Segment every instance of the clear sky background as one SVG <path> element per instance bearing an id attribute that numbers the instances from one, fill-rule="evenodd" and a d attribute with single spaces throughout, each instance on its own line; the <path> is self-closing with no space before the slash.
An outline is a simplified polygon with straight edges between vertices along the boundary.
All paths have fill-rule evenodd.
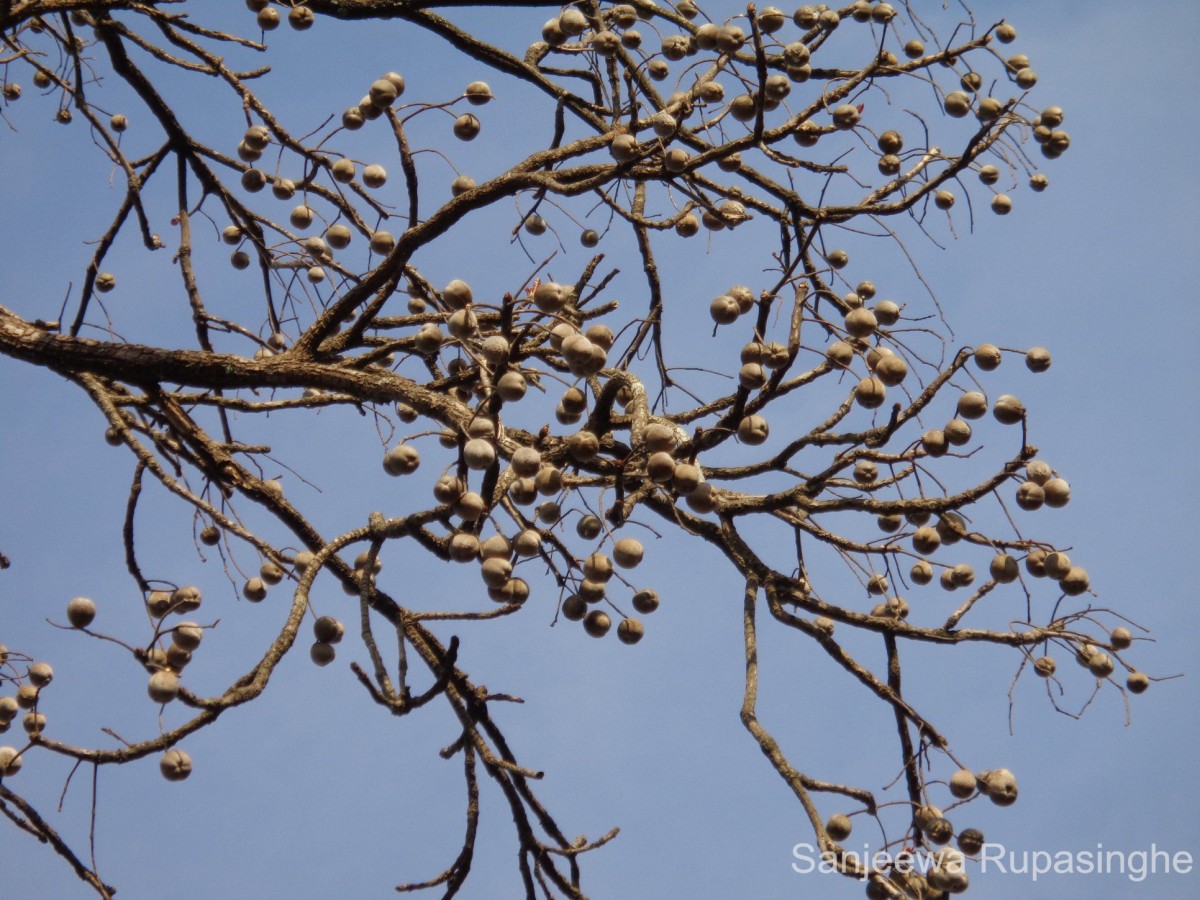
<path id="1" fill-rule="evenodd" d="M 1132 658 L 1154 677 L 1188 673 L 1131 700 L 1130 725 L 1118 691 L 1104 689 L 1079 722 L 1055 712 L 1027 672 L 1009 698 L 1015 655 L 968 648 L 908 655 L 910 695 L 951 738 L 956 754 L 975 769 L 1008 766 L 1021 780 L 1021 801 L 1005 810 L 979 800 L 955 819 L 1013 850 L 1187 850 L 1200 865 L 1200 793 L 1193 751 L 1200 737 L 1200 658 L 1195 637 L 1197 469 L 1195 248 L 1200 244 L 1200 193 L 1194 159 L 1200 136 L 1193 86 L 1200 8 L 1187 2 L 976 3 L 979 19 L 1010 18 L 1040 78 L 1034 103 L 1064 107 L 1072 150 L 1047 168 L 1051 187 L 1041 196 L 1019 188 L 1009 217 L 991 216 L 977 190 L 974 234 L 960 205 L 946 250 L 905 234 L 960 344 L 1045 345 L 1055 354 L 1052 370 L 1034 378 L 1013 356 L 986 384 L 1022 396 L 1030 410 L 1031 439 L 1072 484 L 1072 504 L 1031 521 L 1087 568 L 1099 599 L 1152 630 Z M 812 838 L 800 808 L 738 722 L 742 688 L 741 584 L 699 542 L 651 541 L 639 579 L 664 597 L 639 647 L 587 639 L 578 628 L 549 627 L 554 603 L 548 587 L 507 620 L 460 626 L 463 667 L 491 689 L 526 699 L 495 712 L 521 762 L 549 773 L 538 791 L 567 833 L 596 837 L 619 824 L 621 837 L 583 860 L 584 890 L 593 897 L 858 897 L 861 885 L 791 870 L 793 845 Z M 392 885 L 434 876 L 457 854 L 465 796 L 459 763 L 436 756 L 458 733 L 442 705 L 396 721 L 371 704 L 347 667 L 365 656 L 351 637 L 332 666 L 317 670 L 299 645 L 259 700 L 185 742 L 197 768 L 187 783 L 167 784 L 152 760 L 101 773 L 96 831 L 100 872 L 127 897 L 393 897 Z M 52 627 L 73 595 L 88 594 L 101 606 L 96 626 L 138 641 L 145 619 L 120 554 L 120 525 L 131 467 L 128 455 L 102 443 L 103 420 L 79 391 L 53 374 L 0 359 L 0 546 L 14 565 L 0 575 L 0 641 L 56 666 L 44 707 L 56 737 L 108 747 L 101 725 L 135 739 L 155 733 L 155 708 L 144 698 L 144 673 L 111 647 Z M 54 317 L 70 280 L 76 284 L 117 200 L 83 126 L 52 125 L 53 104 L 28 86 L 0 136 L 0 304 L 28 317 Z M 276 32 L 268 58 L 281 76 L 263 85 L 268 102 L 313 125 L 354 101 L 382 70 L 404 72 L 412 98 L 451 96 L 471 79 L 489 76 L 499 99 L 480 112 L 485 135 L 451 150 L 461 170 L 486 175 L 550 125 L 517 88 L 461 62 L 434 39 L 391 23 L 348 29 L 321 20 L 309 33 Z M 760 716 L 798 768 L 820 779 L 857 781 L 883 798 L 895 796 L 891 715 L 795 635 L 778 635 L 763 622 Z M 379 442 L 369 421 L 333 411 L 271 420 L 276 459 L 316 478 L 321 494 L 286 475 L 285 482 L 333 534 L 363 524 L 370 509 L 402 514 L 406 485 L 381 478 Z M 208 693 L 248 667 L 283 617 L 281 592 L 257 608 L 238 602 L 217 561 L 200 562 L 186 512 L 149 490 L 138 538 L 156 572 L 205 587 L 208 616 L 222 616 L 184 680 Z M 189 327 L 166 252 L 150 258 L 127 241 L 113 255 L 120 286 L 107 300 L 123 337 L 190 347 Z M 971 897 L 1180 898 L 1200 896 L 1200 875 L 1158 875 L 1138 884 L 1122 877 L 981 875 L 972 867 Z M 675 298 L 693 299 L 695 315 L 676 314 L 681 335 L 705 341 L 708 299 L 731 283 L 759 277 L 745 245 L 682 243 L 664 264 Z M 6 825 L 0 831 L 0 897 L 10 900 L 93 896 L 52 852 Z M 90 773 L 79 771 L 56 814 L 69 764 L 33 751 L 13 783 L 79 848 L 87 845 Z M 512 828 L 504 799 L 486 782 L 475 871 L 462 897 L 518 897 Z M 415 608 L 434 608 L 478 582 L 406 547 L 386 558 L 382 585 Z M 421 263 L 435 284 L 456 276 L 510 291 L 523 281 L 529 263 L 480 253 L 470 231 Z M 922 301 L 901 254 L 886 241 L 847 241 L 859 272 Z M 542 12 L 456 12 L 488 37 L 515 47 L 536 38 Z M 233 150 L 236 108 L 194 112 L 196 127 Z M 257 288 L 220 268 L 208 298 L 231 309 Z M 1087 678 L 1060 654 L 1072 710 L 1088 697 Z M 358 151 L 398 169 L 382 135 L 364 129 Z M 353 622 L 355 609 L 334 587 L 319 610 Z M 628 243 L 614 239 L 610 259 L 636 277 Z M 585 259 L 568 226 L 562 272 Z M 172 247 L 168 197 L 155 224 Z M 989 444 L 1011 453 L 1011 435 L 993 427 Z M 512 209 L 471 227 L 511 227 Z M 247 22 L 241 4 L 228 4 L 229 24 Z M 216 266 L 227 251 L 214 242 L 204 251 Z M 111 85 L 114 113 L 128 95 Z M 136 114 L 126 140 L 139 141 Z"/>

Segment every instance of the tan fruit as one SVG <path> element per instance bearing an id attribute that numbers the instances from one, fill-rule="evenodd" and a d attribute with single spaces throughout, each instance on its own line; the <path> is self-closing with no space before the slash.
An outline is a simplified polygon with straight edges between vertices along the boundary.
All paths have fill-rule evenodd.
<path id="1" fill-rule="evenodd" d="M 1119 650 L 1128 648 L 1132 643 L 1132 632 L 1127 628 L 1122 626 L 1113 629 L 1110 635 L 1110 643 L 1114 649 Z"/>
<path id="2" fill-rule="evenodd" d="M 75 597 L 67 604 L 67 619 L 74 628 L 85 628 L 92 623 L 96 614 L 96 605 L 89 597 Z"/>
<path id="3" fill-rule="evenodd" d="M 927 555 L 936 551 L 941 546 L 941 538 L 936 528 L 929 526 L 922 526 L 915 531 L 912 538 L 912 544 L 915 551 L 923 555 Z"/>
<path id="4" fill-rule="evenodd" d="M 324 667 L 333 661 L 336 656 L 336 650 L 333 645 L 325 642 L 317 641 L 310 646 L 310 658 L 317 666 Z"/>
<path id="5" fill-rule="evenodd" d="M 644 626 L 640 620 L 632 617 L 627 617 L 620 622 L 617 632 L 618 638 L 623 644 L 632 645 L 638 643 L 644 635 Z"/>
<path id="6" fill-rule="evenodd" d="M 881 407 L 886 398 L 886 387 L 880 378 L 872 376 L 861 380 L 855 390 L 855 401 L 861 406 L 868 409 L 875 409 Z"/>
<path id="7" fill-rule="evenodd" d="M 420 464 L 420 455 L 416 448 L 408 444 L 400 444 L 388 451 L 383 460 L 383 468 L 388 475 L 397 476 L 410 474 L 416 471 Z"/>
<path id="8" fill-rule="evenodd" d="M 981 392 L 971 391 L 963 393 L 959 398 L 957 404 L 957 415 L 964 419 L 978 419 L 987 413 L 987 399 Z"/>
<path id="9" fill-rule="evenodd" d="M 751 415 L 743 418 L 738 427 L 738 437 L 741 442 L 751 446 L 756 446 L 765 442 L 769 435 L 769 427 L 766 419 L 758 415 Z"/>
<path id="10" fill-rule="evenodd" d="M 23 759 L 15 747 L 8 746 L 0 746 L 0 776 L 7 777 L 15 776 L 19 772 L 23 765 Z"/>
<path id="11" fill-rule="evenodd" d="M 481 125 L 479 119 L 472 114 L 466 113 L 459 116 L 455 121 L 452 129 L 455 136 L 459 139 L 465 141 L 472 141 L 477 137 L 481 129 Z"/>
<path id="12" fill-rule="evenodd" d="M 1007 554 L 1002 553 L 994 557 L 989 566 L 989 573 L 992 579 L 999 583 L 1005 584 L 1015 581 L 1019 576 L 1019 567 L 1016 560 Z"/>
<path id="13" fill-rule="evenodd" d="M 659 607 L 660 599 L 656 591 L 649 589 L 643 589 L 636 592 L 632 599 L 632 604 L 635 610 L 644 615 L 652 613 Z"/>
<path id="14" fill-rule="evenodd" d="M 845 316 L 844 323 L 847 333 L 856 338 L 865 338 L 874 332 L 878 325 L 878 321 L 874 313 L 866 308 L 861 307 L 852 310 Z"/>
<path id="15" fill-rule="evenodd" d="M 1076 596 L 1088 592 L 1090 585 L 1090 580 L 1088 574 L 1084 568 L 1079 566 L 1072 566 L 1060 580 L 1059 584 L 1064 593 L 1070 596 Z"/>
<path id="16" fill-rule="evenodd" d="M 1004 394 L 998 398 L 993 408 L 993 414 L 997 421 L 1009 425 L 1019 423 L 1024 419 L 1026 412 L 1024 407 L 1020 400 L 1013 395 Z"/>
<path id="17" fill-rule="evenodd" d="M 1115 669 L 1115 665 L 1111 657 L 1106 653 L 1099 652 L 1092 655 L 1089 660 L 1088 664 L 1088 668 L 1091 673 L 1098 678 L 1105 679 L 1111 676 Z"/>
<path id="18" fill-rule="evenodd" d="M 1008 769 L 999 769 L 979 774 L 980 789 L 991 799 L 994 804 L 1001 806 L 1008 806 L 1014 804 L 1018 795 L 1018 789 L 1016 779 Z"/>
<path id="19" fill-rule="evenodd" d="M 1069 557 L 1063 552 L 1056 551 L 1048 554 L 1044 560 L 1044 566 L 1046 574 L 1055 580 L 1060 580 L 1065 577 L 1072 567 Z"/>
<path id="20" fill-rule="evenodd" d="M 630 569 L 637 566 L 642 560 L 644 553 L 644 548 L 640 541 L 627 537 L 617 541 L 613 549 L 613 559 L 619 567 Z"/>
<path id="21" fill-rule="evenodd" d="M 160 772 L 167 781 L 182 781 L 189 777 L 192 771 L 192 761 L 189 755 L 181 749 L 175 747 L 165 752 L 160 759 Z"/>
<path id="22" fill-rule="evenodd" d="M 477 559 L 480 551 L 480 542 L 474 534 L 459 532 L 451 536 L 448 545 L 448 554 L 453 561 L 460 562 L 469 562 Z"/>
<path id="23" fill-rule="evenodd" d="M 860 460 L 855 465 L 853 472 L 853 477 L 855 481 L 861 484 L 870 484 L 875 482 L 878 478 L 879 472 L 877 464 L 871 460 Z"/>
<path id="24" fill-rule="evenodd" d="M 611 620 L 607 613 L 602 610 L 592 610 L 584 617 L 584 628 L 588 635 L 596 638 L 600 638 L 606 635 L 611 627 Z"/>
<path id="25" fill-rule="evenodd" d="M 1045 347 L 1034 347 L 1026 352 L 1026 365 L 1029 370 L 1035 373 L 1041 373 L 1046 371 L 1050 368 L 1052 360 L 1050 352 Z"/>
<path id="26" fill-rule="evenodd" d="M 1002 360 L 1002 355 L 1000 349 L 993 344 L 985 343 L 978 346 L 975 350 L 973 356 L 976 365 L 982 370 L 987 371 L 991 371 L 997 368 L 1000 364 Z"/>
<path id="27" fill-rule="evenodd" d="M 973 772 L 965 769 L 960 769 L 951 776 L 948 783 L 951 794 L 956 798 L 963 799 L 971 797 L 977 789 L 977 780 Z"/>
<path id="28" fill-rule="evenodd" d="M 1049 478 L 1043 485 L 1046 506 L 1054 508 L 1061 508 L 1069 503 L 1070 495 L 1070 486 L 1063 478 Z"/>
<path id="29" fill-rule="evenodd" d="M 951 420 L 943 427 L 943 432 L 948 443 L 954 446 L 962 446 L 966 444 L 970 441 L 972 434 L 972 429 L 966 421 L 956 418 Z"/>
<path id="30" fill-rule="evenodd" d="M 836 341 L 826 349 L 826 356 L 829 361 L 836 366 L 847 368 L 854 359 L 854 349 L 849 343 L 842 341 Z"/>
<path id="31" fill-rule="evenodd" d="M 1045 493 L 1042 487 L 1033 481 L 1026 481 L 1019 486 L 1015 498 L 1018 506 L 1023 510 L 1032 511 L 1041 508 L 1045 501 Z"/>
<path id="32" fill-rule="evenodd" d="M 172 672 L 165 670 L 161 670 L 154 673 L 149 680 L 147 687 L 147 692 L 151 699 L 158 703 L 167 703 L 174 699 L 178 694 L 180 688 L 178 677 Z"/>
<path id="33" fill-rule="evenodd" d="M 825 828 L 826 832 L 830 839 L 839 842 L 846 840 L 850 836 L 852 829 L 852 824 L 850 818 L 843 814 L 835 814 L 828 819 Z"/>

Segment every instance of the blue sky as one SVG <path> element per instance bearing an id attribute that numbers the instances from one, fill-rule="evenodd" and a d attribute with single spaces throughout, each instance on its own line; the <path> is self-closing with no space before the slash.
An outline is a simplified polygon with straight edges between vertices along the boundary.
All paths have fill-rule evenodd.
<path id="1" fill-rule="evenodd" d="M 1189 673 L 1131 700 L 1131 724 L 1116 690 L 1103 690 L 1079 722 L 1055 712 L 1027 672 L 1009 696 L 1013 656 L 967 648 L 909 651 L 907 689 L 974 769 L 1008 766 L 1020 778 L 1021 800 L 1009 810 L 973 803 L 960 821 L 1015 850 L 1166 849 L 1200 855 L 1196 772 L 1188 751 L 1200 736 L 1192 565 L 1198 499 L 1195 343 L 1200 322 L 1187 262 L 1200 236 L 1194 150 L 1200 140 L 1190 88 L 1200 13 L 1193 4 L 1051 3 L 978 3 L 979 19 L 1009 17 L 1040 78 L 1035 102 L 1063 106 L 1072 150 L 1046 168 L 1052 184 L 1043 195 L 1014 190 L 1015 210 L 1003 219 L 985 210 L 978 192 L 973 235 L 960 204 L 944 249 L 904 234 L 961 344 L 1046 345 L 1055 355 L 1050 372 L 1034 377 L 1013 359 L 986 380 L 989 390 L 1018 393 L 1030 409 L 1031 439 L 1072 484 L 1072 504 L 1031 521 L 1087 567 L 1099 599 L 1150 629 L 1157 643 L 1140 645 L 1134 659 L 1154 676 Z M 738 722 L 742 685 L 741 584 L 699 543 L 650 540 L 639 578 L 664 596 L 635 649 L 550 624 L 554 601 L 547 587 L 517 616 L 459 627 L 462 666 L 491 688 L 526 700 L 496 713 L 522 762 L 548 773 L 538 792 L 569 835 L 623 828 L 618 840 L 584 859 L 584 890 L 593 897 L 857 897 L 859 885 L 791 871 L 793 845 L 812 839 L 800 809 Z M 333 666 L 317 670 L 298 646 L 260 700 L 186 741 L 197 771 L 182 785 L 163 782 L 152 760 L 101 773 L 97 825 L 99 870 L 127 896 L 393 896 L 392 884 L 433 876 L 456 854 L 464 800 L 459 763 L 436 756 L 457 734 L 449 714 L 436 704 L 412 718 L 392 720 L 370 703 L 346 665 L 364 654 L 349 640 Z M 0 547 L 14 562 L 0 577 L 0 641 L 56 665 L 44 710 L 57 737 L 108 746 L 102 725 L 134 739 L 156 731 L 155 708 L 144 699 L 144 674 L 108 646 L 53 627 L 70 597 L 86 593 L 101 607 L 97 625 L 136 641 L 146 626 L 120 553 L 120 522 L 131 468 L 127 456 L 101 442 L 102 419 L 80 392 L 53 374 L 0 358 Z M 51 125 L 52 102 L 27 89 L 0 136 L 0 303 L 29 318 L 54 316 L 70 280 L 77 284 L 115 200 L 84 128 Z M 801 771 L 892 795 L 891 715 L 801 642 L 762 623 L 760 716 Z M 270 40 L 279 78 L 264 83 L 264 97 L 312 125 L 356 99 L 379 71 L 402 70 L 412 98 L 444 96 L 485 73 L 452 61 L 434 39 L 387 25 L 345 31 L 321 21 L 303 36 L 282 29 Z M 281 462 L 313 476 L 321 492 L 284 477 L 332 535 L 363 523 L 369 509 L 401 514 L 410 485 L 380 478 L 380 445 L 369 420 L 330 410 L 314 418 L 276 416 L 263 428 Z M 200 562 L 187 513 L 148 488 L 139 544 L 156 571 L 203 586 L 222 624 L 200 649 L 184 681 L 210 693 L 246 668 L 284 616 L 280 596 L 254 608 L 236 600 L 218 561 Z M 124 338 L 186 345 L 192 339 L 169 259 L 120 243 L 112 258 L 120 287 L 105 299 Z M 686 341 L 707 341 L 706 301 L 731 282 L 759 277 L 746 247 L 672 244 L 663 264 L 677 298 L 695 299 L 696 314 L 668 309 Z M 1194 897 L 1200 889 L 1197 873 L 1133 881 L 1117 876 L 975 876 L 970 897 Z M 471 174 L 497 170 L 550 127 L 516 87 L 492 78 L 498 101 L 482 110 L 483 137 L 452 149 L 455 164 Z M 19 900 L 92 896 L 51 852 L 9 827 L 0 842 L 3 895 Z M 525 279 L 527 260 L 479 252 L 486 229 L 512 226 L 507 208 L 421 263 L 434 284 L 456 277 L 508 291 Z M 33 752 L 11 787 L 36 801 L 71 841 L 86 846 L 91 775 L 81 769 L 55 814 L 69 765 Z M 502 796 L 485 783 L 479 854 L 464 897 L 518 897 L 514 838 Z M 385 559 L 384 586 L 419 609 L 477 587 L 477 581 L 399 545 Z M 895 245 L 849 237 L 854 268 L 927 305 Z M 456 12 L 499 40 L 532 40 L 547 11 L 518 15 Z M 222 269 L 212 273 L 211 304 L 244 314 L 257 286 Z M 196 127 L 232 150 L 234 110 L 196 112 Z M 364 128 L 354 152 L 398 166 L 384 138 Z M 1076 709 L 1090 690 L 1068 659 L 1060 659 Z M 355 614 L 335 587 L 319 610 L 352 622 Z M 583 254 L 571 238 L 550 271 L 580 266 Z M 626 242 L 602 248 L 629 274 L 637 273 Z M 430 115 L 416 139 L 436 140 L 448 124 Z M 1010 453 L 1012 436 L 992 427 L 988 444 Z M 213 240 L 202 258 L 215 266 L 227 251 Z M 170 246 L 167 197 L 157 224 Z M 129 98 L 111 83 L 113 113 Z M 130 143 L 143 139 L 131 112 Z"/>

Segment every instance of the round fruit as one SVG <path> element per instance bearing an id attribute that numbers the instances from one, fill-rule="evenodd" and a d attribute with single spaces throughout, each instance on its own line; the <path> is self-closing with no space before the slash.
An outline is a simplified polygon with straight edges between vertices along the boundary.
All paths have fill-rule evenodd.
<path id="1" fill-rule="evenodd" d="M 1069 503 L 1070 495 L 1070 486 L 1063 478 L 1051 478 L 1043 484 L 1046 505 L 1055 508 L 1061 508 Z"/>
<path id="2" fill-rule="evenodd" d="M 861 380 L 855 390 L 855 400 L 861 406 L 868 409 L 875 409 L 882 406 L 886 398 L 886 388 L 883 382 L 878 378 L 871 376 Z"/>
<path id="3" fill-rule="evenodd" d="M 189 653 L 197 649 L 201 643 L 203 636 L 203 629 L 196 622 L 182 622 L 173 629 L 171 633 L 173 645 Z"/>
<path id="4" fill-rule="evenodd" d="M 617 565 L 623 568 L 634 568 L 642 561 L 644 549 L 640 541 L 627 537 L 617 541 L 613 549 L 613 558 Z"/>
<path id="5" fill-rule="evenodd" d="M 1043 656 L 1034 661 L 1033 667 L 1036 674 L 1042 678 L 1048 678 L 1054 675 L 1056 668 L 1056 663 L 1050 656 Z"/>
<path id="6" fill-rule="evenodd" d="M 826 350 L 826 357 L 833 364 L 843 368 L 848 367 L 853 360 L 854 356 L 854 349 L 849 343 L 839 340 L 830 345 Z"/>
<path id="7" fill-rule="evenodd" d="M 878 325 L 878 321 L 876 316 L 871 310 L 861 307 L 851 310 L 845 315 L 844 322 L 847 333 L 856 338 L 865 338 L 874 332 Z"/>
<path id="8" fill-rule="evenodd" d="M 751 415 L 743 418 L 740 422 L 738 428 L 738 437 L 744 443 L 751 446 L 760 445 L 766 441 L 769 435 L 769 427 L 766 419 L 758 415 Z"/>
<path id="9" fill-rule="evenodd" d="M 310 659 L 317 665 L 322 667 L 327 665 L 335 659 L 336 651 L 333 645 L 326 642 L 318 641 L 313 643 L 310 649 Z"/>
<path id="10" fill-rule="evenodd" d="M 1040 373 L 1047 371 L 1051 365 L 1051 354 L 1046 348 L 1040 347 L 1035 347 L 1026 352 L 1026 366 L 1031 372 Z"/>
<path id="11" fill-rule="evenodd" d="M 975 793 L 977 786 L 977 779 L 973 773 L 965 769 L 960 769 L 952 775 L 949 781 L 949 788 L 952 795 L 957 798 L 962 799 L 970 797 Z"/>
<path id="12" fill-rule="evenodd" d="M 967 93 L 960 91 L 954 91 L 946 95 L 944 102 L 944 109 L 950 116 L 958 118 L 964 117 L 970 112 L 971 104 L 971 98 Z"/>
<path id="13" fill-rule="evenodd" d="M 392 105 L 400 94 L 396 84 L 388 78 L 380 78 L 370 85 L 367 95 L 371 104 L 380 110 Z"/>
<path id="14" fill-rule="evenodd" d="M 333 644 L 339 643 L 344 635 L 344 627 L 342 623 L 333 617 L 323 616 L 315 620 L 313 626 L 314 636 L 318 642 Z"/>
<path id="15" fill-rule="evenodd" d="M 311 9 L 305 6 L 295 6 L 288 12 L 288 20 L 289 24 L 294 30 L 301 31 L 309 29 L 313 24 L 315 20 L 315 16 Z"/>
<path id="16" fill-rule="evenodd" d="M 1000 769 L 995 771 L 981 773 L 979 779 L 981 788 L 996 805 L 1003 806 L 1012 805 L 1017 800 L 1018 790 L 1016 779 L 1008 769 Z"/>
<path id="17" fill-rule="evenodd" d="M 1090 657 L 1088 664 L 1089 671 L 1098 678 L 1105 679 L 1112 675 L 1115 668 L 1112 658 L 1107 653 L 1096 653 Z"/>
<path id="18" fill-rule="evenodd" d="M 1140 694 L 1144 692 L 1148 689 L 1150 682 L 1150 678 L 1144 673 L 1136 671 L 1130 673 L 1126 680 L 1126 686 L 1131 693 Z"/>
<path id="19" fill-rule="evenodd" d="M 1045 501 L 1045 492 L 1041 486 L 1032 481 L 1026 481 L 1020 485 L 1016 493 L 1016 502 L 1021 509 L 1031 511 L 1039 509 Z"/>
<path id="20" fill-rule="evenodd" d="M 383 460 L 383 468 L 388 475 L 397 476 L 409 474 L 417 470 L 420 464 L 420 455 L 416 448 L 407 444 L 400 444 L 388 451 Z"/>
<path id="21" fill-rule="evenodd" d="M 989 572 L 992 579 L 999 583 L 1005 584 L 1015 581 L 1019 576 L 1019 567 L 1016 560 L 1007 554 L 1002 553 L 994 557 L 989 566 Z"/>
<path id="22" fill-rule="evenodd" d="M 0 746 L 0 775 L 7 777 L 15 776 L 23 766 L 23 759 L 15 748 L 8 746 Z"/>
<path id="23" fill-rule="evenodd" d="M 985 838 L 982 832 L 977 829 L 969 828 L 960 832 L 956 841 L 958 847 L 963 853 L 974 856 L 981 852 L 985 844 Z"/>
<path id="24" fill-rule="evenodd" d="M 92 623 L 96 614 L 96 604 L 88 597 L 76 597 L 69 602 L 67 608 L 67 619 L 74 628 L 85 628 Z"/>
<path id="25" fill-rule="evenodd" d="M 943 431 L 936 429 L 932 429 L 927 431 L 922 435 L 921 442 L 923 450 L 931 457 L 937 458 L 945 455 L 948 450 L 948 443 L 945 435 Z"/>
<path id="26" fill-rule="evenodd" d="M 587 613 L 587 603 L 578 594 L 573 594 L 563 601 L 561 609 L 564 617 L 571 621 L 581 621 Z"/>
<path id="27" fill-rule="evenodd" d="M 1090 580 L 1085 568 L 1073 565 L 1059 583 L 1064 593 L 1070 596 L 1077 596 L 1088 591 L 1090 584 Z"/>
<path id="28" fill-rule="evenodd" d="M 934 819 L 926 824 L 925 831 L 926 836 L 932 843 L 940 845 L 948 843 L 953 835 L 953 827 L 951 823 L 943 817 L 939 817 Z"/>
<path id="29" fill-rule="evenodd" d="M 257 577 L 254 577 L 247 580 L 243 588 L 242 594 L 249 602 L 261 602 L 267 596 L 267 589 L 262 579 Z"/>
<path id="30" fill-rule="evenodd" d="M 385 230 L 380 230 L 373 233 L 370 240 L 370 248 L 372 252 L 381 255 L 385 255 L 391 252 L 395 244 L 395 240 L 392 234 Z"/>
<path id="31" fill-rule="evenodd" d="M 840 842 L 845 840 L 850 836 L 852 829 L 852 823 L 848 816 L 841 814 L 833 814 L 826 823 L 825 829 L 828 836 L 832 840 Z"/>
<path id="32" fill-rule="evenodd" d="M 454 135 L 461 140 L 466 141 L 470 141 L 477 137 L 481 130 L 481 126 L 478 118 L 471 114 L 463 114 L 456 119 L 453 128 Z"/>
<path id="33" fill-rule="evenodd" d="M 961 395 L 957 403 L 957 415 L 964 419 L 979 419 L 987 412 L 987 399 L 981 392 L 969 391 Z"/>
<path id="34" fill-rule="evenodd" d="M 1025 417 L 1026 411 L 1020 400 L 1013 395 L 1006 394 L 999 397 L 993 407 L 993 414 L 997 421 L 1003 424 L 1010 425 L 1020 423 Z"/>
<path id="35" fill-rule="evenodd" d="M 363 169 L 362 176 L 363 183 L 370 188 L 378 188 L 384 185 L 387 179 L 387 174 L 386 170 L 382 165 L 376 164 L 370 164 Z"/>
<path id="36" fill-rule="evenodd" d="M 584 619 L 584 628 L 588 635 L 597 638 L 605 636 L 611 627 L 611 620 L 607 613 L 602 610 L 597 609 L 588 612 Z"/>
<path id="37" fill-rule="evenodd" d="M 149 680 L 147 687 L 147 692 L 151 699 L 158 703 L 167 703 L 174 699 L 178 694 L 180 686 L 178 678 L 172 671 L 161 670 L 154 673 Z"/>
<path id="38" fill-rule="evenodd" d="M 659 595 L 652 589 L 642 589 L 635 593 L 632 599 L 632 604 L 636 611 L 644 615 L 652 613 L 659 607 L 660 601 Z"/>
<path id="39" fill-rule="evenodd" d="M 941 538 L 937 530 L 930 526 L 922 526 L 915 531 L 912 538 L 912 544 L 915 551 L 924 555 L 930 554 L 936 551 L 941 545 Z"/>
<path id="40" fill-rule="evenodd" d="M 190 756 L 183 750 L 175 748 L 165 752 L 160 759 L 160 772 L 169 781 L 182 781 L 189 777 L 192 771 L 192 762 Z"/>
<path id="41" fill-rule="evenodd" d="M 473 105 L 485 105 L 493 99 L 490 87 L 485 81 L 473 81 L 466 86 L 464 93 L 469 103 Z"/>
<path id="42" fill-rule="evenodd" d="M 860 120 L 860 114 L 856 106 L 851 104 L 843 104 L 834 108 L 832 114 L 835 127 L 841 130 L 847 130 L 856 126 Z"/>
<path id="43" fill-rule="evenodd" d="M 48 684 L 53 680 L 54 674 L 52 667 L 47 662 L 36 662 L 29 667 L 28 674 L 29 681 L 34 687 L 41 688 Z"/>
<path id="44" fill-rule="evenodd" d="M 618 626 L 617 634 L 620 641 L 625 644 L 632 645 L 638 643 L 644 635 L 644 627 L 640 620 L 630 617 L 622 620 Z"/>

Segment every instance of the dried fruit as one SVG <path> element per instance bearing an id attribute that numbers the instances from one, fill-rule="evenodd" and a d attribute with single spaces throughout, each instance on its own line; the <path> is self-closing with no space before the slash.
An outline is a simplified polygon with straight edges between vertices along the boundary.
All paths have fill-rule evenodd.
<path id="1" fill-rule="evenodd" d="M 641 621 L 632 617 L 627 617 L 620 622 L 617 632 L 618 638 L 623 644 L 632 645 L 638 643 L 644 635 L 644 627 Z"/>
<path id="2" fill-rule="evenodd" d="M 611 627 L 611 620 L 607 613 L 599 609 L 588 612 L 584 619 L 584 628 L 588 635 L 596 638 L 600 638 L 606 635 Z"/>
<path id="3" fill-rule="evenodd" d="M 96 605 L 89 597 L 75 597 L 67 604 L 67 619 L 74 628 L 85 628 L 92 623 L 96 614 Z"/>
<path id="4" fill-rule="evenodd" d="M 825 827 L 826 832 L 830 839 L 839 842 L 846 840 L 850 836 L 852 829 L 852 824 L 850 818 L 843 814 L 833 814 L 827 821 Z"/>
<path id="5" fill-rule="evenodd" d="M 977 786 L 977 779 L 973 773 L 965 769 L 960 769 L 952 775 L 948 782 L 950 791 L 953 796 L 960 799 L 968 798 L 975 793 Z"/>

